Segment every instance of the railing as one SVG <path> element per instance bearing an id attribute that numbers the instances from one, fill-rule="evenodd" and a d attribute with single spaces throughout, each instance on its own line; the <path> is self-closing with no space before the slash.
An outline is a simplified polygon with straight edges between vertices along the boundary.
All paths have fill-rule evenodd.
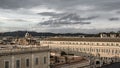
<path id="1" fill-rule="evenodd" d="M 38 47 L 29 47 L 17 48 L 10 48 L 0 49 L 0 55 L 13 53 L 21 53 L 30 52 L 43 51 L 49 50 L 49 47 L 47 46 L 40 46 Z"/>

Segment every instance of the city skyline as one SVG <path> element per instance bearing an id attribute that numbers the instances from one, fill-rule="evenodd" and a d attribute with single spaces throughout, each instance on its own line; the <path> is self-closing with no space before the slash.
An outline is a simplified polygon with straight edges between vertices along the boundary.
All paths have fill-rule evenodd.
<path id="1" fill-rule="evenodd" d="M 118 0 L 96 0 L 57 0 L 18 0 L 1 0 L 0 3 L 0 27 L 1 31 L 0 32 L 14 31 L 21 30 L 30 30 L 40 32 L 44 32 L 63 33 L 75 33 L 79 32 L 88 33 L 95 33 L 102 32 L 119 31 L 120 27 L 120 5 L 119 7 L 120 1 Z"/>

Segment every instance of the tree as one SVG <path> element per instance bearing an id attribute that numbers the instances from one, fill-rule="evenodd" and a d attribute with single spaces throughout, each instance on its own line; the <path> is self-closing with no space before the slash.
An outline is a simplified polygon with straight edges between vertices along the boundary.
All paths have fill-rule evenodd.
<path id="1" fill-rule="evenodd" d="M 61 53 L 61 56 L 66 55 L 67 55 L 63 50 Z"/>
<path id="2" fill-rule="evenodd" d="M 112 33 L 116 33 L 113 31 L 109 32 Z"/>
<path id="3" fill-rule="evenodd" d="M 119 33 L 120 33 L 120 31 L 116 32 Z"/>

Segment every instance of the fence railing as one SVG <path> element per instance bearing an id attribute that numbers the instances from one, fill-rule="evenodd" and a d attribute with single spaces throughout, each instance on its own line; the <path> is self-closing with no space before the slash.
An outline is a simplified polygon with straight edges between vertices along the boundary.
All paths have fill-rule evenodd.
<path id="1" fill-rule="evenodd" d="M 28 47 L 16 48 L 6 48 L 0 49 L 0 54 L 11 53 L 17 53 L 22 52 L 22 53 L 26 52 L 30 52 L 41 51 L 49 50 L 49 47 L 47 46 L 37 46 L 39 47 L 35 46 L 37 47 Z"/>

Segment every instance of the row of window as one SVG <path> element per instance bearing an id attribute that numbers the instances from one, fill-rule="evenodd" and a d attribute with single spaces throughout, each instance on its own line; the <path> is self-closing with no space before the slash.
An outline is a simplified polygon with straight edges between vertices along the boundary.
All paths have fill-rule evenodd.
<path id="1" fill-rule="evenodd" d="M 15 64 L 15 68 L 22 68 L 20 67 L 21 65 L 21 64 L 20 60 L 16 60 Z M 26 67 L 30 67 L 30 59 L 28 57 L 25 61 L 25 65 Z M 10 61 L 5 61 L 4 64 L 5 62 L 5 66 L 3 67 L 7 68 L 10 68 Z M 34 64 L 37 65 L 39 64 L 39 58 L 36 57 L 34 61 Z M 46 64 L 46 57 L 44 57 L 44 62 L 42 63 Z"/>
<path id="2" fill-rule="evenodd" d="M 106 53 L 119 54 L 120 52 L 120 50 L 116 50 L 106 49 L 99 49 L 87 48 L 81 48 L 78 50 L 82 51 L 86 51 L 93 52 L 101 52 Z"/>
<path id="3" fill-rule="evenodd" d="M 51 42 L 44 42 L 42 43 L 49 44 L 67 44 L 71 45 L 69 44 L 74 45 L 79 45 L 77 44 L 82 45 L 101 45 L 114 46 L 119 46 L 119 44 L 117 43 L 104 43 L 100 42 L 102 43 L 97 43 L 85 42 L 61 42 L 57 43 Z"/>
<path id="4" fill-rule="evenodd" d="M 118 49 L 106 49 L 94 48 L 69 48 L 70 51 L 71 50 L 75 51 L 88 52 L 98 52 L 107 53 L 116 54 L 120 54 L 120 50 Z M 63 48 L 65 47 L 60 47 L 60 49 L 67 50 L 69 50 L 65 48 Z"/>

